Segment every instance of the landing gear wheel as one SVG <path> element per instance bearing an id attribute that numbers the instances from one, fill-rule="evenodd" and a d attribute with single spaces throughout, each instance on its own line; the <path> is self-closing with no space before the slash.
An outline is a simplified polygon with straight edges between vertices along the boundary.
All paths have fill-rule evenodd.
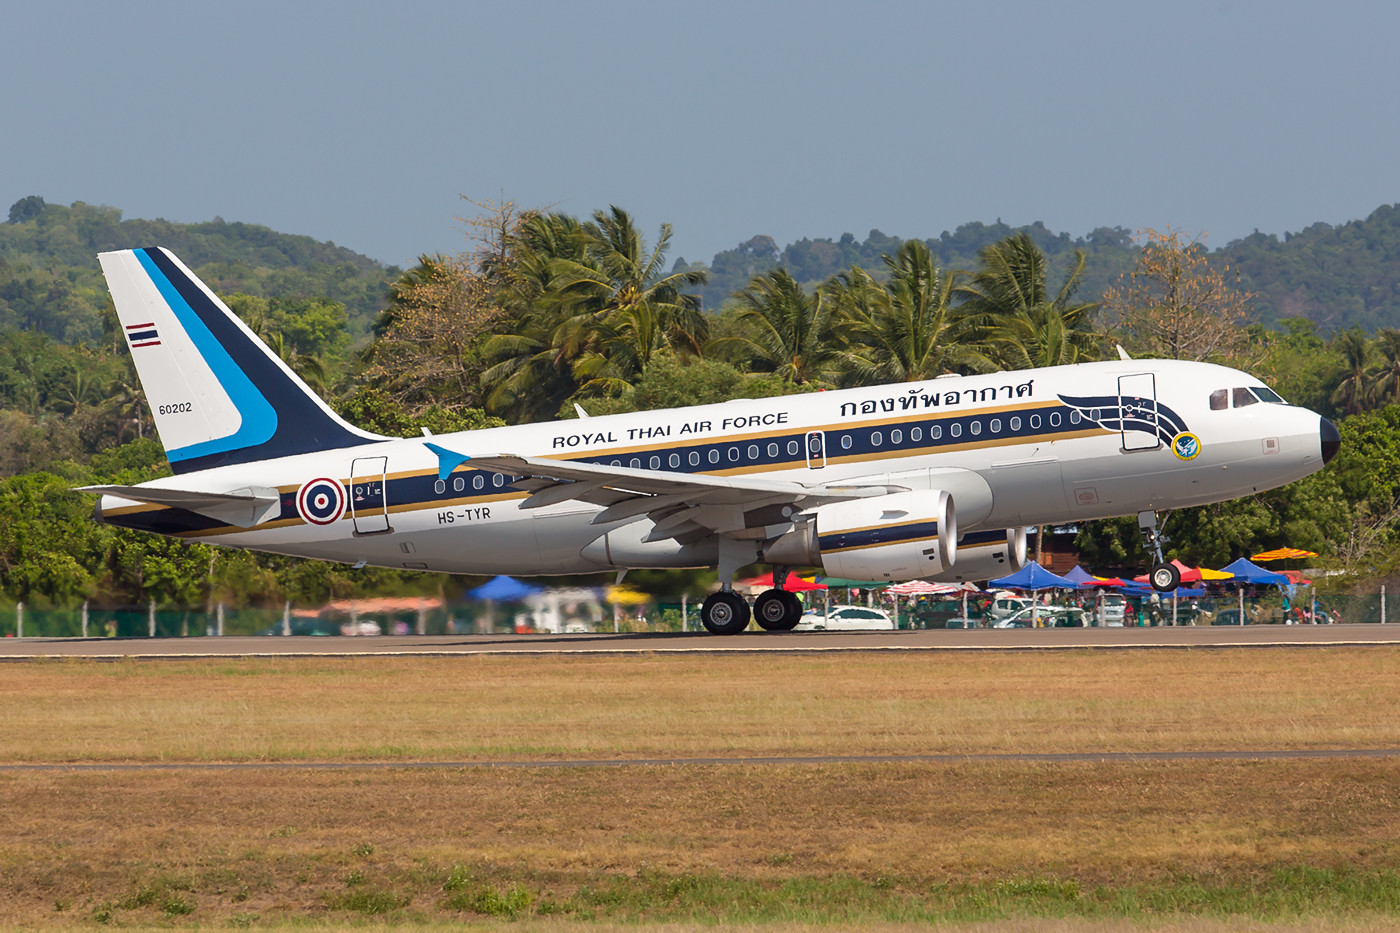
<path id="1" fill-rule="evenodd" d="M 750 610 L 746 601 L 734 593 L 721 591 L 713 594 L 706 598 L 701 606 L 700 615 L 702 623 L 710 633 L 720 635 L 731 635 L 740 633 L 746 628 L 750 620 Z"/>
<path id="2" fill-rule="evenodd" d="M 802 607 L 800 600 L 792 593 L 779 589 L 771 589 L 761 594 L 755 601 L 753 609 L 755 621 L 766 631 L 788 631 L 795 627 L 801 617 Z"/>
<path id="3" fill-rule="evenodd" d="M 1158 563 L 1151 568 L 1149 579 L 1154 590 L 1162 593 L 1169 592 L 1176 589 L 1180 583 L 1181 574 L 1178 568 L 1170 563 Z"/>

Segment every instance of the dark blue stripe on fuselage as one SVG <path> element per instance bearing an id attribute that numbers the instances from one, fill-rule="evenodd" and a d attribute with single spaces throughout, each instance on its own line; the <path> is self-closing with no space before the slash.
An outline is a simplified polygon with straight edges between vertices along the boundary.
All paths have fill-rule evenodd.
<path id="1" fill-rule="evenodd" d="M 895 461 L 885 469 L 897 469 L 897 461 L 904 457 L 937 453 L 941 448 L 998 442 L 1008 445 L 1031 438 L 1050 440 L 1097 427 L 1070 407 L 1050 406 L 985 414 L 972 411 L 958 415 L 911 417 L 906 421 L 845 427 L 825 431 L 827 462 L 882 456 Z M 663 470 L 680 473 L 716 473 L 740 469 L 778 470 L 806 467 L 806 440 L 810 430 L 795 428 L 790 432 L 749 440 L 698 439 L 626 454 L 595 454 L 567 458 L 572 462 Z M 438 489 L 436 471 L 389 479 L 386 485 L 387 507 L 433 508 L 437 504 L 520 493 L 502 476 L 488 471 L 458 468 Z M 161 515 L 177 513 L 176 509 L 114 517 L 112 523 L 161 532 L 151 524 Z M 297 519 L 293 492 L 282 495 L 281 519 Z M 207 530 L 226 527 L 210 519 L 200 519 L 209 523 Z M 190 520 L 182 519 L 182 531 L 197 530 L 183 527 Z M 690 462 L 693 453 L 699 462 Z"/>
<path id="2" fill-rule="evenodd" d="M 139 250 L 156 266 L 276 412 L 277 426 L 271 438 L 261 444 L 172 462 L 172 471 L 180 474 L 227 465 L 251 462 L 364 444 L 368 440 L 351 432 L 328 416 L 280 367 L 215 305 L 202 290 L 158 249 Z"/>

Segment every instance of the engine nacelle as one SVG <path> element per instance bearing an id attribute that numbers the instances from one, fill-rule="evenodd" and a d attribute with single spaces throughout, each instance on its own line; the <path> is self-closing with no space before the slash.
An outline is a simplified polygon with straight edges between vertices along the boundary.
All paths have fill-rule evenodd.
<path id="1" fill-rule="evenodd" d="M 923 578 L 948 571 L 957 559 L 957 526 L 952 496 L 944 490 L 919 490 L 835 503 L 818 507 L 805 519 L 763 549 L 764 562 L 793 566 L 820 564 L 827 575 L 852 579 L 876 581 L 903 581 Z"/>
<path id="2" fill-rule="evenodd" d="M 958 540 L 956 566 L 927 578 L 937 582 L 958 582 L 983 581 L 1011 574 L 1025 566 L 1027 558 L 1027 536 L 1024 526 L 1002 530 L 980 530 L 965 534 Z"/>

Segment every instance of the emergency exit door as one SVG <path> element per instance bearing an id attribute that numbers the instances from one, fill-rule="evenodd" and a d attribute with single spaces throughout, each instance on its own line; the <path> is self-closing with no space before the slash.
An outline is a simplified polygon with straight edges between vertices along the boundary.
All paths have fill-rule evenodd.
<path id="1" fill-rule="evenodd" d="M 350 493 L 350 504 L 355 535 L 383 534 L 391 531 L 387 513 L 386 485 L 387 457 L 356 458 L 352 463 L 352 479 Z"/>

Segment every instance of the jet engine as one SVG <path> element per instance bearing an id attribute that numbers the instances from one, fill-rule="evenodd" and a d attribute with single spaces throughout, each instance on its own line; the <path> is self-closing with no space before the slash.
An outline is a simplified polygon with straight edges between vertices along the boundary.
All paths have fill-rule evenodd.
<path id="1" fill-rule="evenodd" d="M 768 563 L 795 566 L 820 564 L 828 575 L 852 579 L 879 581 L 903 581 L 928 577 L 950 570 L 957 558 L 957 528 L 952 496 L 944 490 L 917 490 L 835 503 L 819 507 L 804 515 L 793 528 L 763 547 L 763 560 Z"/>
<path id="2" fill-rule="evenodd" d="M 982 530 L 966 533 L 958 540 L 956 566 L 927 578 L 939 582 L 956 582 L 983 581 L 1015 573 L 1027 563 L 1027 536 L 1024 526 L 1001 530 Z"/>

